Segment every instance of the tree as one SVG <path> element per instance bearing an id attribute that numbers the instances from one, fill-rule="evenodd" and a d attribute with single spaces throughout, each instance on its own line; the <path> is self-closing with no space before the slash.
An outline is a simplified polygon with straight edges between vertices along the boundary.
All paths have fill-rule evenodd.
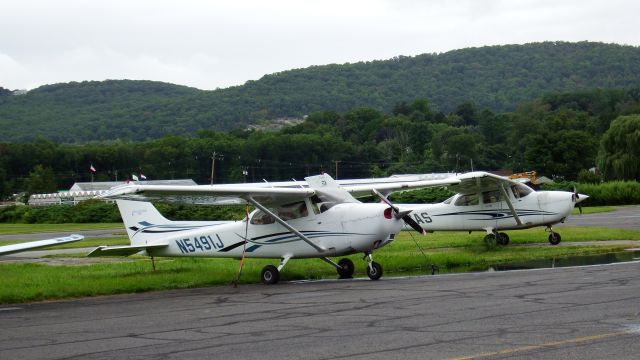
<path id="1" fill-rule="evenodd" d="M 613 121 L 609 129 L 604 134 L 601 140 L 598 161 L 599 167 L 605 179 L 636 180 L 640 180 L 640 115 L 631 115 L 627 116 L 620 116 Z"/>
<path id="2" fill-rule="evenodd" d="M 37 164 L 30 173 L 26 181 L 26 186 L 27 192 L 31 194 L 38 193 L 51 193 L 57 191 L 57 186 L 53 170 L 49 167 L 45 168 L 41 164 Z"/>

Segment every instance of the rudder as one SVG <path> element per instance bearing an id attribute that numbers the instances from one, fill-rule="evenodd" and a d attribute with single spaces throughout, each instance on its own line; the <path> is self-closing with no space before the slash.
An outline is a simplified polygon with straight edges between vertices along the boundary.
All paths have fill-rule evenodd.
<path id="1" fill-rule="evenodd" d="M 126 200 L 116 200 L 120 213 L 130 241 L 131 245 L 143 245 L 153 238 L 157 238 L 157 234 L 145 230 L 154 227 L 171 224 L 173 222 L 165 218 L 150 202 L 146 202 Z"/>

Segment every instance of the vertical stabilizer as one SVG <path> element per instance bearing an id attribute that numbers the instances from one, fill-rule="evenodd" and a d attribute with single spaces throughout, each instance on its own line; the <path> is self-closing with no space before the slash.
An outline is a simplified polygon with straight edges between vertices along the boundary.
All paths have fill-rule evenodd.
<path id="1" fill-rule="evenodd" d="M 125 200 L 116 200 L 117 204 L 131 243 L 134 246 L 147 244 L 151 240 L 157 237 L 158 231 L 150 231 L 153 229 L 159 230 L 165 226 L 174 223 L 160 214 L 160 213 L 150 202 L 146 202 Z"/>
<path id="2" fill-rule="evenodd" d="M 320 175 L 305 178 L 310 188 L 314 189 L 321 200 L 326 202 L 339 203 L 355 203 L 359 202 L 348 192 L 337 183 L 332 177 L 327 174 Z"/>

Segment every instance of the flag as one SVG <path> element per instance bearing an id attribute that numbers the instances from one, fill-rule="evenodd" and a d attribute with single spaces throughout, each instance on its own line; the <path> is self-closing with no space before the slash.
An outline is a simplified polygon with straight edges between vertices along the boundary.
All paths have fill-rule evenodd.
<path id="1" fill-rule="evenodd" d="M 138 181 L 139 180 L 137 176 L 134 174 L 132 174 L 132 178 L 134 181 Z"/>
<path id="2" fill-rule="evenodd" d="M 140 179 L 145 180 L 147 179 L 145 175 L 141 172 L 140 175 Z"/>
<path id="3" fill-rule="evenodd" d="M 95 173 L 96 171 L 95 167 L 91 164 L 89 169 L 90 171 Z"/>

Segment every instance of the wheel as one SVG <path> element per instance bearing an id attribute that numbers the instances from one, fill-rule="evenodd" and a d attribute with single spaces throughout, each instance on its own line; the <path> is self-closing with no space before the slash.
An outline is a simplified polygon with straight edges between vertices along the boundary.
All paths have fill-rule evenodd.
<path id="1" fill-rule="evenodd" d="M 279 272 L 278 270 L 275 266 L 271 265 L 266 265 L 261 272 L 261 279 L 263 284 L 274 284 L 278 282 L 279 278 Z"/>
<path id="2" fill-rule="evenodd" d="M 377 280 L 381 277 L 383 273 L 383 269 L 381 265 L 375 262 L 371 262 L 369 267 L 368 265 L 367 268 L 367 274 L 371 280 Z"/>
<path id="3" fill-rule="evenodd" d="M 487 245 L 487 246 L 492 247 L 496 246 L 497 240 L 495 234 L 487 234 L 484 238 L 484 240 Z"/>
<path id="4" fill-rule="evenodd" d="M 497 241 L 499 245 L 503 245 L 504 246 L 508 245 L 510 240 L 508 234 L 502 232 L 498 234 L 498 238 Z"/>
<path id="5" fill-rule="evenodd" d="M 345 279 L 352 278 L 355 270 L 354 264 L 350 259 L 344 258 L 338 262 L 338 265 L 342 268 L 337 270 L 337 271 L 339 275 L 340 279 Z"/>
<path id="6" fill-rule="evenodd" d="M 558 245 L 561 241 L 561 237 L 559 233 L 552 232 L 549 236 L 548 239 L 551 245 Z"/>

